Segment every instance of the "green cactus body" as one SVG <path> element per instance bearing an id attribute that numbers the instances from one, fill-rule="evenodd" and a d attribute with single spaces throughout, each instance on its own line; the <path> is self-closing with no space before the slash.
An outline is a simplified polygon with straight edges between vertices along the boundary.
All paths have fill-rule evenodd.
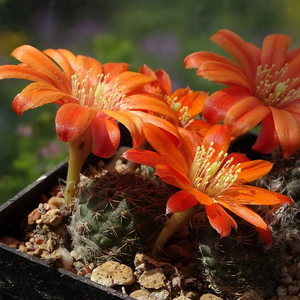
<path id="1" fill-rule="evenodd" d="M 153 179 L 134 173 L 119 173 L 115 171 L 106 173 L 105 175 L 94 178 L 81 192 L 77 208 L 73 215 L 69 229 L 72 239 L 74 250 L 78 256 L 82 258 L 85 263 L 94 262 L 102 262 L 109 259 L 116 259 L 127 263 L 133 260 L 133 255 L 138 251 L 143 251 L 143 245 L 148 245 L 151 241 L 159 232 L 163 225 L 167 200 L 174 191 L 174 188 L 166 185 L 158 179 Z"/>
<path id="2" fill-rule="evenodd" d="M 239 221 L 237 231 L 233 230 L 229 237 L 220 238 L 219 234 L 208 225 L 202 226 L 199 230 L 199 248 L 200 259 L 202 263 L 202 269 L 205 280 L 209 283 L 209 287 L 226 298 L 234 298 L 249 290 L 253 290 L 262 296 L 265 296 L 272 292 L 279 277 L 282 264 L 282 252 L 279 246 L 267 246 L 260 238 L 254 227 L 243 221 Z"/>
<path id="3" fill-rule="evenodd" d="M 256 182 L 256 185 L 265 188 L 284 194 L 292 198 L 296 202 L 300 202 L 300 149 L 294 154 L 287 158 L 282 157 L 280 153 L 275 152 L 272 157 L 272 160 L 274 163 L 272 170 L 266 175 Z"/>

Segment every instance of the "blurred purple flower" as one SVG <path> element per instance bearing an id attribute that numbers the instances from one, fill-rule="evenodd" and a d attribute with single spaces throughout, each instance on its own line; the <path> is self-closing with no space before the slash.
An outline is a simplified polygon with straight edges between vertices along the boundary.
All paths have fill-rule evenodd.
<path id="1" fill-rule="evenodd" d="M 177 56 L 180 54 L 180 45 L 178 37 L 175 34 L 162 32 L 156 32 L 149 35 L 142 42 L 142 49 L 147 53 L 153 54 L 159 56 L 165 60 L 172 60 Z"/>
<path id="2" fill-rule="evenodd" d="M 16 130 L 16 134 L 24 137 L 28 137 L 32 136 L 33 132 L 32 126 L 27 124 L 22 123 L 18 123 L 17 129 Z"/>

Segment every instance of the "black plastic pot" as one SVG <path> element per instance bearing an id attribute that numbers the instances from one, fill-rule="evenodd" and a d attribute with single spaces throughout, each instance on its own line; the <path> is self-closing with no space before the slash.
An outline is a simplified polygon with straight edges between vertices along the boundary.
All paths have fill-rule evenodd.
<path id="1" fill-rule="evenodd" d="M 60 268 L 51 267 L 42 260 L 0 243 L 0 300 L 12 299 L 29 300 L 49 299 L 54 300 L 94 300 L 99 299 L 115 300 L 124 299 L 129 300 L 134 298 L 122 294 L 110 288 L 105 287 L 90 280 Z M 0 237 L 7 236 L 11 236 L 17 238 L 20 236 L 20 224 L 29 213 L 39 205 L 41 194 L 47 194 L 53 187 L 59 183 L 61 179 L 65 179 L 67 172 L 67 160 L 65 160 L 23 190 L 10 200 L 0 207 Z M 120 126 L 122 137 L 120 144 L 126 146 L 131 146 L 131 139 L 129 134 L 124 128 Z M 100 158 L 90 154 L 83 168 L 83 171 L 89 164 L 94 165 Z"/>

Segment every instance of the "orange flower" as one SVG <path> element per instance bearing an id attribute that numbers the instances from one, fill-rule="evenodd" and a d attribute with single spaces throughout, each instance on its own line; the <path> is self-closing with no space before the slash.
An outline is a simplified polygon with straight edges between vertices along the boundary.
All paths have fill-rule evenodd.
<path id="1" fill-rule="evenodd" d="M 145 91 L 161 96 L 168 104 L 177 115 L 179 120 L 179 126 L 195 131 L 203 138 L 207 131 L 212 125 L 206 121 L 199 119 L 201 113 L 203 108 L 204 103 L 208 96 L 208 93 L 201 91 L 192 91 L 189 87 L 185 88 L 180 88 L 176 90 L 172 93 L 172 85 L 171 80 L 169 76 L 163 69 L 159 69 L 154 72 L 152 69 L 145 65 L 143 65 L 138 71 L 143 74 L 151 77 L 156 80 L 144 86 Z"/>
<path id="2" fill-rule="evenodd" d="M 50 103 L 55 103 L 60 105 L 56 115 L 56 131 L 61 140 L 69 143 L 70 154 L 67 181 L 67 197 L 69 203 L 74 195 L 79 178 L 81 167 L 85 159 L 90 152 L 102 157 L 110 157 L 116 152 L 120 141 L 120 131 L 116 121 L 125 125 L 131 134 L 134 147 L 139 146 L 145 139 L 143 133 L 143 125 L 145 121 L 160 127 L 175 136 L 178 134 L 176 128 L 166 120 L 153 114 L 159 114 L 170 119 L 177 119 L 176 115 L 161 98 L 143 91 L 143 86 L 153 81 L 153 78 L 134 72 L 128 71 L 128 65 L 124 63 L 108 63 L 103 65 L 95 59 L 79 55 L 77 56 L 65 49 L 48 49 L 42 52 L 33 47 L 25 45 L 14 50 L 11 55 L 23 63 L 16 65 L 6 65 L 0 67 L 0 79 L 9 78 L 25 79 L 33 81 L 17 95 L 13 101 L 13 108 L 20 116 L 26 110 L 34 108 Z"/>
<path id="3" fill-rule="evenodd" d="M 201 113 L 205 102 L 208 96 L 208 93 L 201 91 L 193 91 L 188 87 L 186 88 L 180 88 L 174 91 L 172 94 L 165 98 L 170 107 L 174 110 L 178 117 L 180 122 L 179 126 L 197 132 L 202 139 L 212 125 L 206 121 L 199 119 Z"/>
<path id="4" fill-rule="evenodd" d="M 286 157 L 300 149 L 300 67 L 300 48 L 288 51 L 291 38 L 285 35 L 276 34 L 265 36 L 261 50 L 253 44 L 247 42 L 231 31 L 222 29 L 210 38 L 223 48 L 234 58 L 236 62 L 222 56 L 212 53 L 203 51 L 194 53 L 186 57 L 185 62 L 186 68 L 198 68 L 197 74 L 209 80 L 229 86 L 212 94 L 205 103 L 203 110 L 203 116 L 210 122 L 215 124 L 224 121 L 225 125 L 229 127 L 234 136 L 242 135 L 261 123 L 262 127 L 253 149 L 265 153 L 270 153 L 280 144 Z"/>
<path id="5" fill-rule="evenodd" d="M 25 111 L 49 103 L 56 103 L 60 105 L 56 118 L 56 127 L 58 136 L 65 142 L 72 142 L 87 133 L 93 137 L 93 152 L 97 155 L 103 157 L 109 157 L 114 154 L 119 144 L 120 133 L 115 120 L 124 124 L 132 134 L 134 146 L 140 145 L 144 139 L 142 132 L 142 118 L 149 111 L 162 114 L 171 118 L 176 119 L 175 115 L 159 98 L 141 91 L 144 85 L 153 81 L 153 79 L 136 72 L 128 71 L 128 65 L 124 63 L 108 63 L 103 65 L 95 59 L 80 55 L 76 56 L 67 50 L 61 49 L 56 50 L 48 49 L 42 52 L 30 46 L 25 45 L 14 50 L 11 55 L 23 63 L 16 66 L 12 65 L 0 66 L 0 79 L 9 78 L 17 78 L 30 80 L 35 82 L 30 84 L 19 94 L 15 98 L 13 102 L 13 109 L 20 115 Z M 163 119 L 160 124 L 164 128 L 173 132 L 173 128 Z M 158 123 L 158 117 L 146 115 L 147 121 Z"/>
<path id="6" fill-rule="evenodd" d="M 164 132 L 150 124 L 146 124 L 144 129 L 146 138 L 158 153 L 139 149 L 133 149 L 125 152 L 124 157 L 135 162 L 155 167 L 155 173 L 167 183 L 182 189 L 168 199 L 167 208 L 167 213 L 178 213 L 186 211 L 198 205 L 205 208 L 210 224 L 223 238 L 231 233 L 231 227 L 237 228 L 236 222 L 225 210 L 230 211 L 254 225 L 266 242 L 271 243 L 271 234 L 267 225 L 259 215 L 246 205 L 266 205 L 273 206 L 293 202 L 290 198 L 275 192 L 244 184 L 255 180 L 268 173 L 273 165 L 269 162 L 261 160 L 251 161 L 241 154 L 237 153 L 227 154 L 231 138 L 229 129 L 222 125 L 214 125 L 208 132 L 201 143 L 198 136 L 194 133 L 183 128 L 179 128 L 182 138 L 181 147 L 176 147 Z"/>

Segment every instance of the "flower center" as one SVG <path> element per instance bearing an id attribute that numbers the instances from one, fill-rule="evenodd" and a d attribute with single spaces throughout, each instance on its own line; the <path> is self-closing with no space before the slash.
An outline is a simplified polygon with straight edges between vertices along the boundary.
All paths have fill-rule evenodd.
<path id="1" fill-rule="evenodd" d="M 263 104 L 279 108 L 299 98 L 300 96 L 300 87 L 294 88 L 295 83 L 300 78 L 293 78 L 295 79 L 287 78 L 285 75 L 288 69 L 288 63 L 280 70 L 274 71 L 275 65 L 274 63 L 270 68 L 268 65 L 261 65 L 257 68 L 257 72 L 255 82 L 255 91 L 254 96 L 261 100 Z"/>
<path id="2" fill-rule="evenodd" d="M 94 108 L 98 110 L 106 109 L 107 110 L 117 110 L 120 104 L 121 100 L 125 98 L 125 94 L 122 87 L 120 89 L 117 78 L 114 85 L 108 85 L 108 79 L 110 75 L 98 74 L 95 81 L 91 76 L 92 69 L 91 68 L 80 82 L 80 75 L 79 77 L 80 70 L 71 76 L 72 84 L 72 96 L 78 99 L 80 105 Z M 96 82 L 95 84 L 92 84 L 92 80 Z"/>
<path id="3" fill-rule="evenodd" d="M 167 97 L 166 101 L 171 108 L 177 115 L 181 123 L 184 128 L 188 127 L 194 120 L 191 115 L 188 114 L 189 107 L 187 106 L 182 106 L 182 104 L 178 101 L 178 97 L 170 98 L 172 97 Z"/>
<path id="4" fill-rule="evenodd" d="M 233 158 L 230 159 L 224 162 L 224 161 L 228 154 L 221 151 L 213 162 L 210 161 L 216 150 L 213 147 L 214 143 L 212 142 L 207 150 L 205 148 L 203 145 L 198 147 L 195 155 L 190 174 L 189 178 L 193 184 L 193 187 L 209 196 L 214 199 L 221 193 L 226 190 L 238 179 L 238 175 L 242 168 L 239 168 L 240 164 L 231 165 Z"/>

